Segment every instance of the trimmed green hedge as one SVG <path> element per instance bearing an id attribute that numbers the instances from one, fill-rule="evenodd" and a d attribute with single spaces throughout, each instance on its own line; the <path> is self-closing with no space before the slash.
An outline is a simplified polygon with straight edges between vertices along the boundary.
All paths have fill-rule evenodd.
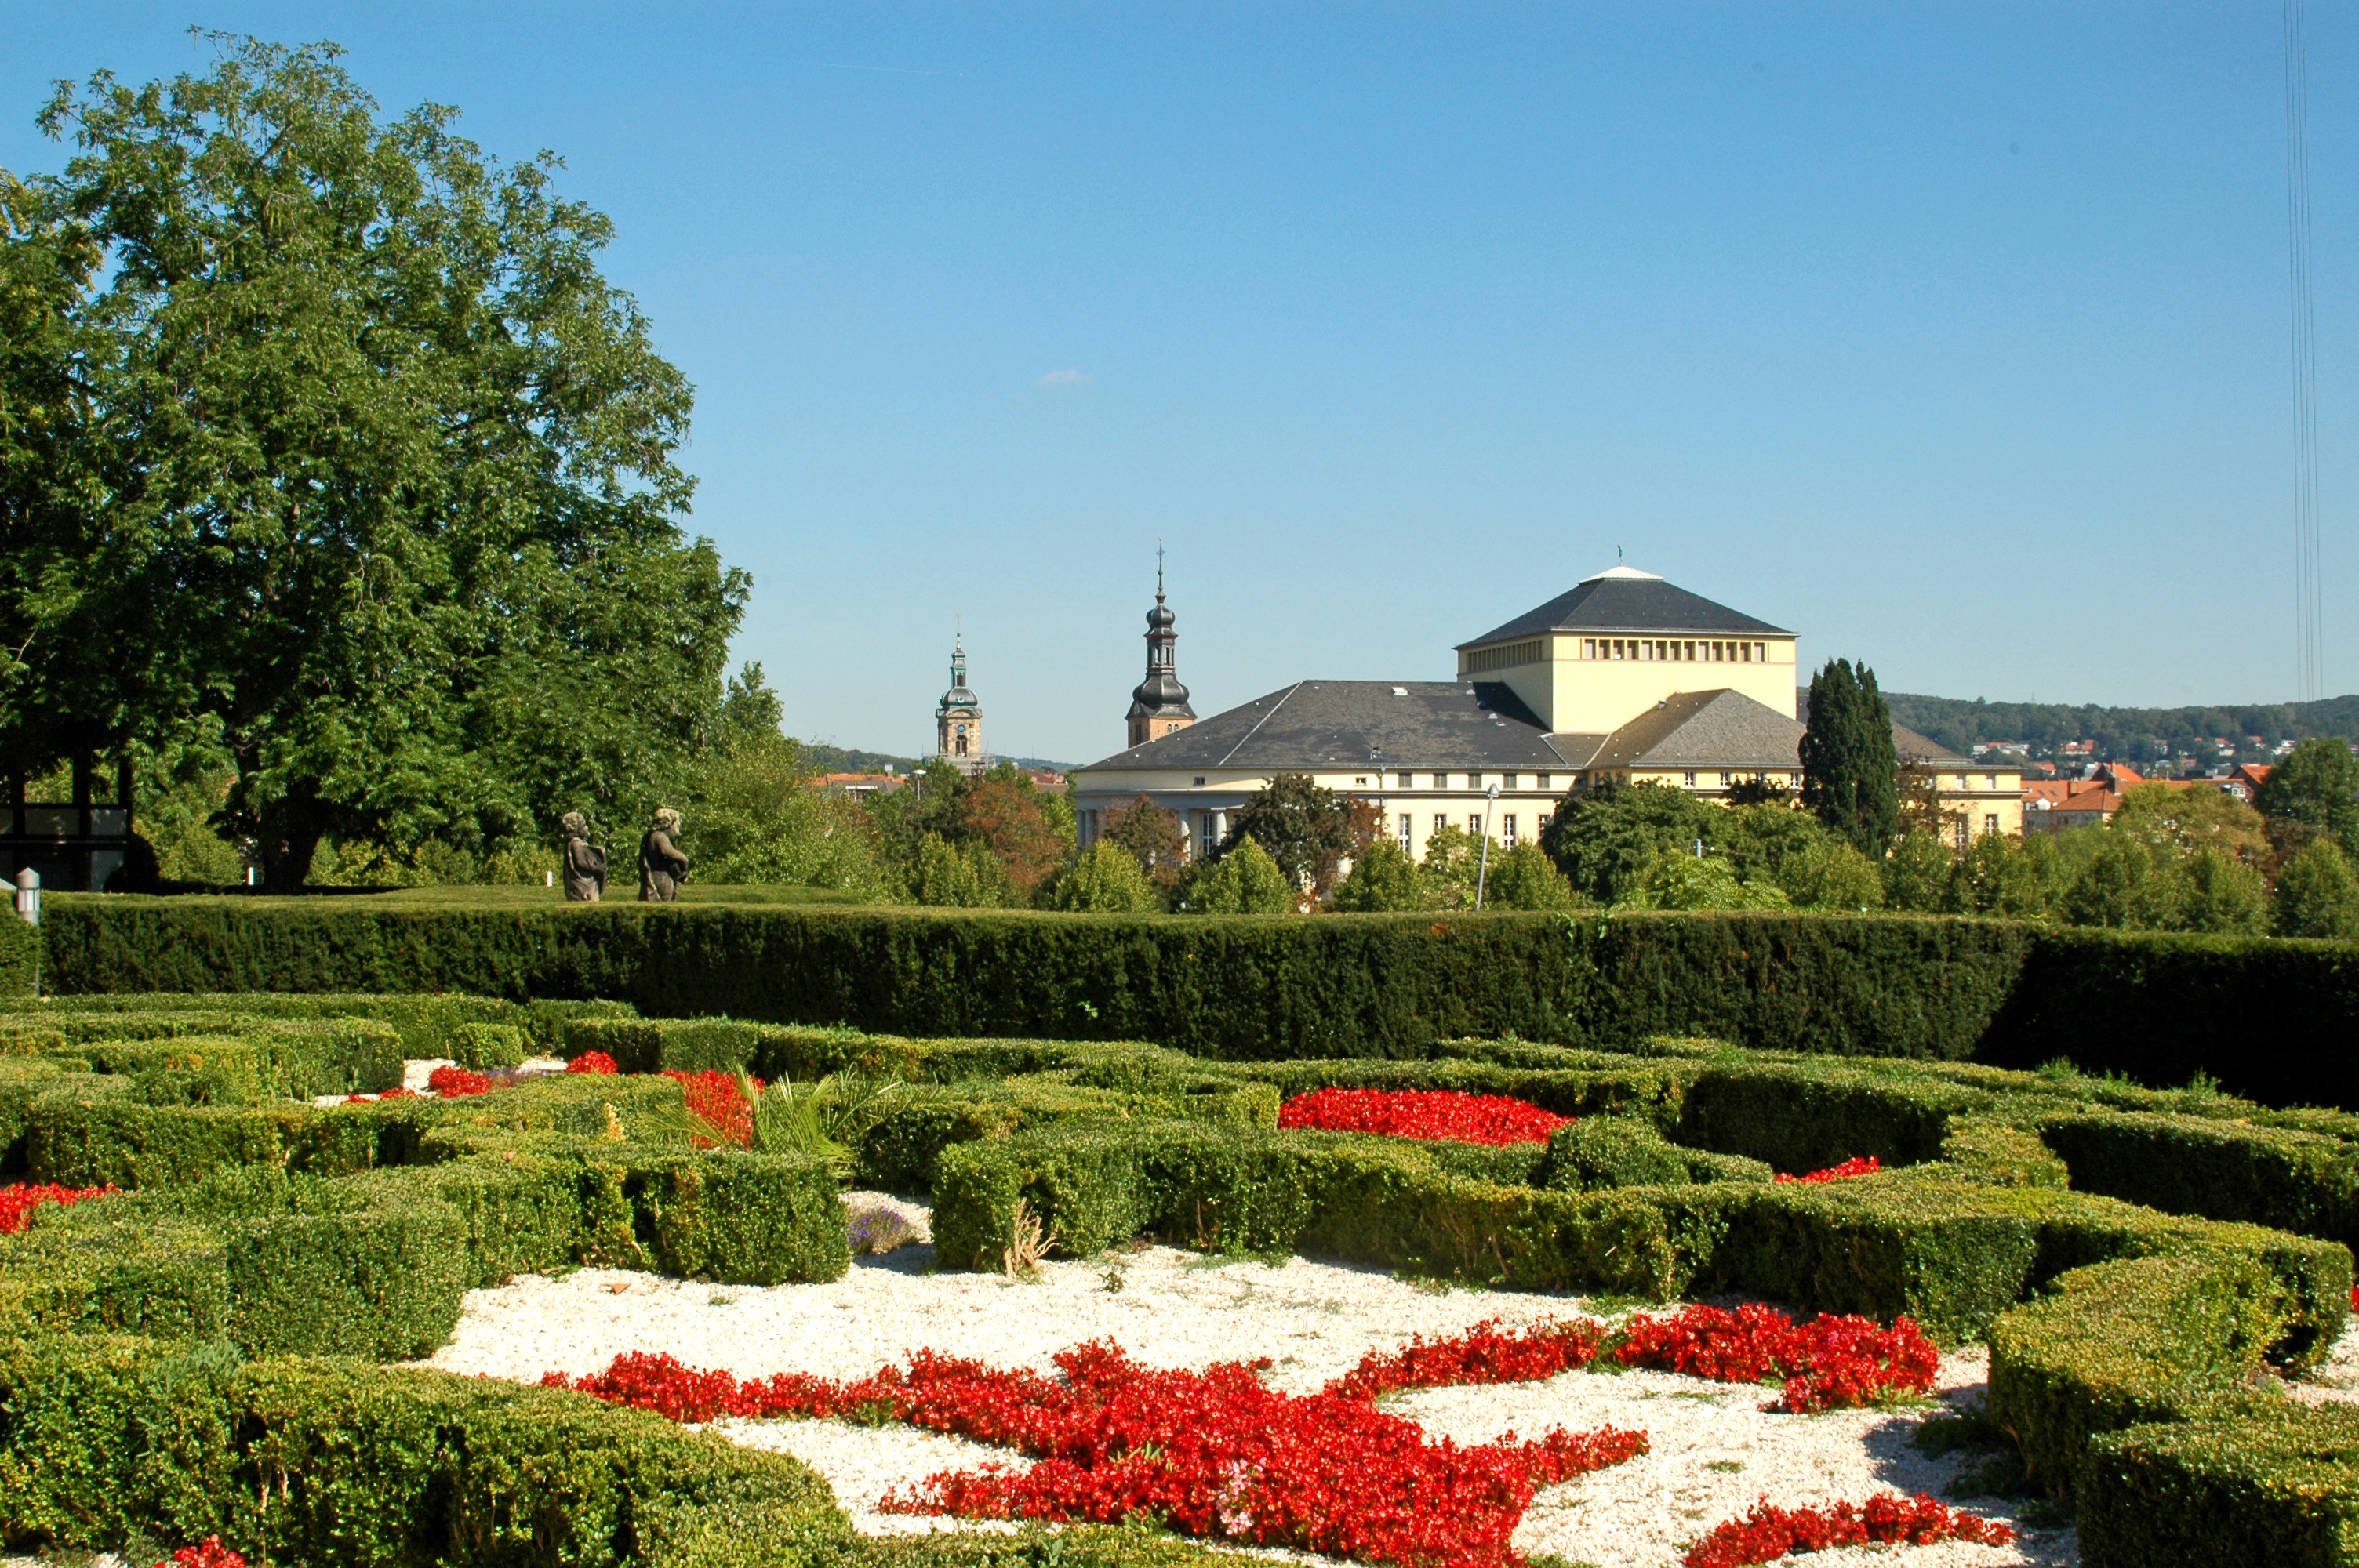
<path id="1" fill-rule="evenodd" d="M 518 1029 L 532 1051 L 555 1054 L 569 1025 L 585 1019 L 627 1019 L 633 1012 L 627 1004 L 610 1000 L 516 1000 L 466 994 L 92 992 L 44 997 L 38 1003 L 0 1014 L 0 1040 L 27 1030 L 54 1030 L 71 1041 L 167 1038 L 187 1033 L 234 1033 L 326 1020 L 362 1021 L 390 1029 L 399 1037 L 402 1055 L 416 1058 L 455 1058 L 454 1033 L 473 1024 Z"/>
<path id="2" fill-rule="evenodd" d="M 2273 1568 L 2349 1568 L 2359 1562 L 2359 1410 L 2344 1403 L 2312 1407 L 2276 1400 L 2248 1402 L 2233 1416 L 2199 1422 L 2140 1424 L 2097 1437 L 2080 1473 L 2079 1530 L 2081 1559 L 2087 1568 L 2222 1568 L 2230 1564 L 2269 1564 Z"/>
<path id="3" fill-rule="evenodd" d="M 2037 1126 L 2041 1141 L 2068 1164 L 2073 1186 L 2169 1211 L 2259 1224 L 2359 1245 L 2359 1147 L 2321 1133 L 2188 1117 L 2109 1112 L 2081 1112 L 2043 1118 Z"/>
<path id="4" fill-rule="evenodd" d="M 411 1568 L 551 1563 L 686 1568 L 780 1568 L 842 1562 L 852 1538 L 825 1483 L 798 1462 L 577 1394 L 334 1359 L 275 1358 L 245 1362 L 210 1347 L 89 1336 L 40 1337 L 0 1347 L 0 1517 L 15 1542 L 98 1550 L 161 1534 L 163 1546 L 219 1533 L 255 1560 Z"/>
<path id="5" fill-rule="evenodd" d="M 754 1285 L 839 1277 L 850 1264 L 845 1217 L 832 1172 L 818 1159 L 690 1150 L 680 1087 L 669 1079 L 556 1076 L 472 1099 L 386 1101 L 322 1109 L 289 1103 L 237 1107 L 148 1105 L 134 1097 L 134 1080 L 57 1072 L 34 1064 L 26 1111 L 27 1162 L 34 1179 L 138 1188 L 125 1196 L 38 1212 L 23 1235 L 0 1238 L 0 1325 L 225 1336 L 253 1351 L 422 1356 L 448 1337 L 465 1290 L 530 1271 L 591 1262 Z"/>
<path id="6" fill-rule="evenodd" d="M 2359 1069 L 2323 1044 L 2359 1030 L 2359 945 L 2057 928 L 1977 919 L 1783 914 L 1279 917 L 1093 916 L 759 906 L 572 905 L 518 911 L 406 910 L 344 899 L 298 908 L 230 899 L 60 896 L 45 928 L 54 988 L 64 990 L 460 991 L 492 997 L 616 997 L 652 1015 L 737 1017 L 981 1037 L 1052 1031 L 1080 1037 L 1150 1039 L 1211 1057 L 1412 1056 L 1439 1040 L 1480 1033 L 1615 1046 L 1659 1033 L 1708 1033 L 1749 1046 L 2034 1064 L 2060 1055 L 2170 1083 L 2202 1070 L 2258 1099 L 2359 1105 Z M 2267 1053 L 2222 1045 L 2219 1017 L 2237 1019 L 2234 1039 L 2286 1042 Z"/>
<path id="7" fill-rule="evenodd" d="M 12 902 L 0 913 L 0 998 L 32 997 L 35 993 L 36 968 L 40 951 L 40 935 L 14 914 L 13 889 L 6 894 Z M 48 977 L 40 977 L 46 985 Z"/>
<path id="8" fill-rule="evenodd" d="M 1999 1318 L 1993 1328 L 1987 1410 L 1992 1422 L 2016 1435 L 2032 1479 L 2060 1491 L 2076 1477 L 2093 1436 L 2144 1422 L 2196 1418 L 2237 1393 L 2289 1325 L 2288 1303 L 2282 1281 L 2251 1259 L 2201 1255 L 2126 1260 L 2077 1270 L 2061 1278 L 2054 1293 Z"/>
<path id="9" fill-rule="evenodd" d="M 1170 1122 L 1056 1126 L 947 1147 L 937 1159 L 933 1228 L 939 1258 L 952 1267 L 996 1268 L 1010 1239 L 1018 1199 L 1059 1237 L 1058 1251 L 1084 1258 L 1139 1232 L 1199 1248 L 1249 1252 L 1305 1252 L 1518 1289 L 1600 1290 L 1658 1298 L 1735 1289 L 1811 1310 L 1914 1316 L 1945 1337 L 1977 1334 L 2036 1287 L 2071 1269 L 2116 1258 L 2203 1253 L 2247 1259 L 2278 1280 L 2291 1303 L 2278 1353 L 2297 1361 L 2320 1357 L 2345 1323 L 2353 1265 L 2347 1249 L 2277 1231 L 2165 1216 L 2099 1196 L 1906 1173 L 1824 1184 L 1727 1182 L 1575 1193 L 1496 1185 L 1453 1173 L 1427 1147 L 1389 1138 Z"/>

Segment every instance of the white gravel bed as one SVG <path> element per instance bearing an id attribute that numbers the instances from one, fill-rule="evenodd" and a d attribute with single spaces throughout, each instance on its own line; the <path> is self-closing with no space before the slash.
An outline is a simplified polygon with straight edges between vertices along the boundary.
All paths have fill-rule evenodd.
<path id="1" fill-rule="evenodd" d="M 2359 1402 L 2359 1316 L 2354 1316 L 2352 1323 L 2330 1351 L 2328 1357 L 2302 1380 L 2285 1385 L 2288 1395 L 2308 1403 Z"/>
<path id="2" fill-rule="evenodd" d="M 1274 1387 L 1306 1393 L 1352 1368 L 1367 1351 L 1461 1332 L 1489 1317 L 1515 1325 L 1582 1313 L 1580 1298 L 1423 1287 L 1374 1270 L 1295 1259 L 1281 1265 L 1211 1260 L 1162 1246 L 1092 1261 L 1048 1261 L 1032 1282 L 934 1268 L 931 1247 L 913 1244 L 884 1257 L 860 1258 L 842 1280 L 821 1285 L 717 1286 L 599 1269 L 469 1292 L 456 1335 L 428 1364 L 451 1371 L 535 1381 L 547 1371 L 592 1372 L 625 1351 L 669 1352 L 688 1363 L 753 1378 L 788 1369 L 836 1377 L 862 1376 L 919 1348 L 1045 1370 L 1054 1351 L 1091 1338 L 1109 1337 L 1143 1363 L 1177 1368 L 1267 1356 Z M 1690 1540 L 1767 1496 L 1785 1507 L 1864 1498 L 1884 1490 L 1940 1492 L 1973 1455 L 1926 1458 L 1908 1442 L 1916 1423 L 1940 1407 L 1796 1416 L 1765 1411 L 1772 1391 L 1652 1372 L 1567 1375 L 1545 1383 L 1419 1390 L 1388 1398 L 1385 1406 L 1462 1443 L 1611 1424 L 1648 1432 L 1650 1454 L 1541 1492 L 1515 1538 L 1516 1548 L 1603 1568 L 1664 1568 Z M 715 1426 L 737 1442 L 792 1453 L 826 1477 L 857 1529 L 873 1533 L 987 1527 L 973 1521 L 876 1513 L 877 1499 L 941 1471 L 995 1462 L 1023 1469 L 1021 1455 L 944 1434 L 841 1422 L 728 1422 Z M 1873 1562 L 1931 1568 L 2078 1564 L 2073 1533 L 2028 1531 L 2016 1545 L 1865 1549 L 1814 1555 L 1830 1568 Z M 1978 1348 L 1945 1357 L 1937 1392 L 1945 1400 L 1980 1397 L 1986 1355 Z M 2014 1522 L 2018 1502 L 1983 1498 L 1967 1506 Z M 922 1206 L 893 1200 L 915 1220 L 927 1217 Z"/>

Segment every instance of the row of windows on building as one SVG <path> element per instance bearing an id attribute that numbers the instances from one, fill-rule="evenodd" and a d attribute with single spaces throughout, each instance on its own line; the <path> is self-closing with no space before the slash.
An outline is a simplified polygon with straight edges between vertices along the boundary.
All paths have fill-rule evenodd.
<path id="1" fill-rule="evenodd" d="M 1414 853 L 1415 816 L 1409 813 L 1400 813 L 1397 819 L 1397 843 L 1404 853 Z M 1518 843 L 1518 815 L 1510 813 L 1499 816 L 1497 837 L 1504 848 L 1512 849 Z M 1479 838 L 1485 831 L 1484 813 L 1468 813 L 1465 825 L 1468 834 Z M 1431 832 L 1438 833 L 1452 824 L 1448 813 L 1434 813 L 1431 817 Z M 1541 813 L 1536 818 L 1535 834 L 1544 834 L 1550 820 L 1550 814 Z"/>
<path id="2" fill-rule="evenodd" d="M 1527 775 L 1531 781 L 1527 787 L 1519 782 L 1527 776 L 1518 773 L 1490 774 L 1473 773 L 1458 775 L 1441 773 L 1428 774 L 1402 773 L 1391 776 L 1397 779 L 1396 788 L 1406 791 L 1420 787 L 1415 781 L 1421 777 L 1430 780 L 1429 787 L 1437 790 L 1451 790 L 1452 777 L 1463 778 L 1466 790 L 1480 791 L 1487 787 L 1486 781 L 1495 782 L 1503 792 L 1512 792 L 1526 787 L 1541 792 L 1552 791 L 1553 773 L 1539 773 Z M 1383 788 L 1385 774 L 1354 776 L 1353 783 L 1354 788 L 1373 787 Z"/>
<path id="3" fill-rule="evenodd" d="M 1586 660 L 1625 660 L 1646 662 L 1733 662 L 1756 664 L 1767 663 L 1766 642 L 1633 638 L 1584 638 L 1582 642 L 1582 657 Z"/>

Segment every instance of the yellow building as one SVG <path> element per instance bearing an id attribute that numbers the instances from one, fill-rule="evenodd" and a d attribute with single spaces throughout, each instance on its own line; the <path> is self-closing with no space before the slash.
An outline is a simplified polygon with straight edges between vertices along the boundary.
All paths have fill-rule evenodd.
<path id="1" fill-rule="evenodd" d="M 1460 678 L 1449 682 L 1299 681 L 1211 718 L 1148 730 L 1133 707 L 1130 748 L 1073 774 L 1081 838 L 1089 843 L 1109 813 L 1143 795 L 1180 814 L 1193 849 L 1203 853 L 1226 835 L 1228 816 L 1278 773 L 1306 773 L 1324 786 L 1374 802 L 1403 849 L 1419 859 L 1434 828 L 1454 824 L 1508 846 L 1539 834 L 1565 794 L 1604 781 L 1663 783 L 1718 800 L 1749 781 L 1789 789 L 1799 785 L 1796 634 L 1620 565 L 1456 649 Z M 1969 831 L 2020 831 L 2019 777 L 1966 762 L 1896 727 L 1896 745 L 1923 752 L 1949 803 L 1952 778 Z M 1150 624 L 1149 677 L 1178 685 L 1170 619 L 1160 594 Z"/>

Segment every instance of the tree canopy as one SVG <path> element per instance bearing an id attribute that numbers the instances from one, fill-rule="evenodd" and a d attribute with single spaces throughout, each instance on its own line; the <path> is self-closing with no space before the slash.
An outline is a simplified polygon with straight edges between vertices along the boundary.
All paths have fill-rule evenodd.
<path id="1" fill-rule="evenodd" d="M 1870 855 L 1882 857 L 1898 831 L 1900 816 L 1897 758 L 1890 713 L 1879 692 L 1872 668 L 1840 659 L 1832 661 L 1811 679 L 1809 695 L 1809 721 L 1800 742 L 1804 805 L 1827 827 Z"/>
<path id="2" fill-rule="evenodd" d="M 293 48 L 211 34 L 212 70 L 132 88 L 105 74 L 59 88 L 38 124 L 75 150 L 60 174 L 0 182 L 0 310 L 6 318 L 0 389 L 0 740 L 22 767 L 212 727 L 233 766 L 226 816 L 255 845 L 269 888 L 299 886 L 321 838 L 443 838 L 476 847 L 541 835 L 569 807 L 635 818 L 683 780 L 682 762 L 713 740 L 727 639 L 742 614 L 749 580 L 679 528 L 694 487 L 676 460 L 692 406 L 687 381 L 656 352 L 636 305 L 599 273 L 609 221 L 554 190 L 555 157 L 506 165 L 454 133 L 455 110 L 429 104 L 386 121 L 324 45 Z"/>
<path id="3" fill-rule="evenodd" d="M 2359 759 L 2341 741 L 2319 738 L 2301 741 L 2276 764 L 2264 781 L 2255 804 L 2288 850 L 2300 847 L 2292 840 L 2320 835 L 2332 838 L 2347 860 L 2359 860 Z M 2288 835 L 2286 825 L 2299 825 L 2299 831 Z"/>

